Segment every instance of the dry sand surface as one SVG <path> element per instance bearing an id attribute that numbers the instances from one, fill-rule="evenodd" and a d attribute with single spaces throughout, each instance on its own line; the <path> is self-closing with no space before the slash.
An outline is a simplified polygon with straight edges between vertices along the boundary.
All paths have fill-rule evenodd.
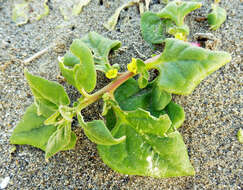
<path id="1" fill-rule="evenodd" d="M 221 5 L 226 8 L 228 15 L 227 20 L 218 31 L 210 31 L 207 21 L 198 22 L 194 18 L 206 16 L 210 8 L 212 1 L 206 0 L 203 7 L 195 11 L 187 17 L 186 21 L 191 30 L 190 40 L 194 39 L 195 33 L 211 33 L 220 40 L 217 49 L 226 51 L 232 54 L 232 61 L 203 81 L 190 96 L 173 96 L 174 100 L 185 108 L 186 120 L 180 130 L 188 147 L 190 159 L 196 171 L 196 175 L 192 177 L 181 177 L 166 179 L 157 179 L 146 177 L 121 175 L 113 171 L 102 162 L 93 143 L 88 140 L 76 123 L 72 126 L 78 137 L 75 150 L 62 152 L 50 159 L 48 163 L 44 161 L 44 154 L 41 150 L 28 146 L 16 146 L 16 151 L 11 154 L 11 146 L 9 142 L 9 138 L 14 128 L 26 109 L 33 101 L 30 90 L 24 77 L 23 70 L 25 66 L 30 71 L 49 79 L 58 81 L 59 74 L 57 56 L 63 56 L 73 39 L 81 37 L 89 31 L 95 31 L 110 38 L 121 40 L 127 51 L 119 51 L 111 57 L 111 63 L 119 63 L 124 71 L 132 56 L 144 59 L 137 50 L 148 58 L 154 52 L 142 38 L 140 31 L 140 17 L 138 8 L 134 6 L 122 12 L 115 31 L 109 32 L 103 27 L 104 23 L 123 1 L 104 0 L 103 6 L 96 0 L 92 0 L 90 4 L 84 8 L 81 14 L 69 22 L 67 27 L 57 27 L 63 23 L 63 18 L 53 0 L 50 0 L 51 11 L 48 16 L 39 21 L 31 22 L 20 27 L 16 26 L 11 20 L 12 0 L 0 0 L 0 66 L 6 65 L 5 71 L 0 71 L 0 179 L 10 179 L 6 189 L 114 189 L 176 189 L 210 190 L 214 189 L 239 190 L 243 188 L 243 177 L 242 146 L 237 140 L 236 135 L 242 123 L 242 116 L 240 112 L 242 108 L 242 77 L 242 48 L 243 4 L 238 0 L 222 0 Z M 63 44 L 59 48 L 49 52 L 26 66 L 20 61 L 56 42 Z M 100 118 L 99 114 L 102 104 L 99 102 L 84 111 L 86 119 Z M 153 0 L 150 7 L 151 11 L 157 11 L 164 7 L 157 0 Z M 66 89 L 73 100 L 79 96 L 75 89 L 65 84 Z M 108 81 L 100 73 L 98 88 L 103 87 Z"/>

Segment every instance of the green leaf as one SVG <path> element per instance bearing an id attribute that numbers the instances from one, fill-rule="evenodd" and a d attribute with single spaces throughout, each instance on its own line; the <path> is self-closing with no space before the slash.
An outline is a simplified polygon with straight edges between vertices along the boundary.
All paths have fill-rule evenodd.
<path id="1" fill-rule="evenodd" d="M 243 130 L 240 128 L 237 134 L 238 141 L 242 144 L 243 144 Z"/>
<path id="2" fill-rule="evenodd" d="M 47 143 L 45 151 L 45 158 L 47 159 L 49 158 L 58 152 L 64 149 L 70 145 L 71 139 L 71 124 L 70 122 L 66 122 L 58 126 L 57 130 L 51 135 Z M 72 142 L 71 144 L 73 144 Z"/>
<path id="3" fill-rule="evenodd" d="M 201 81 L 206 77 L 227 63 L 230 62 L 231 58 L 230 54 L 220 51 L 212 51 L 199 47 L 193 46 L 189 43 L 183 42 L 179 40 L 173 39 L 166 39 L 166 43 L 164 51 L 159 59 L 154 63 L 155 67 L 160 71 L 160 74 L 157 81 L 158 86 L 162 89 L 170 93 L 186 95 L 190 94 Z"/>
<path id="4" fill-rule="evenodd" d="M 52 125 L 47 125 L 46 127 L 43 123 L 46 119 L 46 117 L 41 116 L 37 115 L 37 110 L 36 105 L 32 104 L 32 105 L 28 107 L 23 117 L 18 124 L 14 130 L 10 139 L 10 143 L 13 144 L 26 144 L 45 150 L 49 137 L 56 131 L 56 127 Z"/>
<path id="5" fill-rule="evenodd" d="M 212 8 L 213 8 L 213 11 L 209 14 L 208 15 L 208 22 L 211 26 L 210 29 L 215 30 L 217 30 L 225 21 L 227 17 L 227 14 L 225 9 L 220 7 L 216 4 L 216 5 L 214 4 Z"/>
<path id="6" fill-rule="evenodd" d="M 71 136 L 70 143 L 61 150 L 67 150 L 74 149 L 76 144 L 77 137 L 75 133 L 73 132 L 71 132 Z"/>
<path id="7" fill-rule="evenodd" d="M 153 13 L 148 11 L 143 14 L 141 18 L 141 32 L 144 40 L 149 43 L 152 44 L 160 44 L 164 41 L 165 37 L 164 33 L 166 28 L 164 23 L 157 14 Z"/>
<path id="8" fill-rule="evenodd" d="M 194 10 L 199 8 L 203 5 L 201 3 L 197 2 L 188 2 L 178 1 L 175 1 L 168 3 L 166 7 L 162 9 L 162 11 L 157 14 L 160 18 L 170 19 L 174 21 L 175 22 L 177 26 L 183 26 L 184 24 L 184 20 L 185 16 Z"/>
<path id="9" fill-rule="evenodd" d="M 59 61 L 59 67 L 63 77 L 67 80 L 67 82 L 77 88 L 76 84 L 75 79 L 74 69 L 73 68 L 69 68 L 65 66 L 63 62 Z"/>
<path id="10" fill-rule="evenodd" d="M 80 59 L 76 56 L 70 51 L 68 51 L 64 56 L 63 63 L 64 65 L 72 68 L 73 67 L 78 64 L 80 64 Z"/>
<path id="11" fill-rule="evenodd" d="M 125 124 L 129 125 L 133 128 L 139 133 L 143 134 L 144 133 L 148 134 L 152 134 L 160 136 L 164 136 L 167 131 L 170 127 L 171 126 L 171 122 L 168 115 L 166 114 L 159 116 L 159 118 L 153 117 L 149 112 L 139 108 L 133 111 L 129 111 L 125 112 L 126 111 L 122 111 L 117 106 L 114 110 L 118 118 L 118 121 L 119 125 Z M 119 122 L 123 123 L 121 124 Z"/>
<path id="12" fill-rule="evenodd" d="M 147 112 L 141 109 L 133 111 L 124 112 L 114 109 L 117 116 L 117 122 L 112 131 L 113 136 L 117 138 L 122 136 L 126 136 L 126 140 L 124 142 L 117 145 L 107 146 L 98 145 L 98 150 L 101 157 L 104 162 L 105 163 L 114 170 L 124 174 L 158 177 L 160 178 L 165 177 L 170 177 L 181 176 L 194 175 L 194 170 L 190 163 L 187 153 L 187 149 L 179 132 L 173 132 L 166 135 L 165 134 L 170 125 L 170 121 L 168 120 L 168 116 L 164 115 L 162 119 L 158 119 L 152 116 Z"/>
<path id="13" fill-rule="evenodd" d="M 173 26 L 168 29 L 168 33 L 174 36 L 175 36 L 176 39 L 180 38 L 178 39 L 185 41 L 186 41 L 186 38 L 189 34 L 189 27 L 186 25 L 182 25 L 184 26 Z"/>
<path id="14" fill-rule="evenodd" d="M 137 68 L 137 72 L 141 74 L 139 74 L 138 82 L 139 88 L 145 88 L 148 84 L 149 76 L 149 72 L 147 71 L 145 63 L 142 60 L 138 59 L 136 61 Z"/>
<path id="15" fill-rule="evenodd" d="M 139 86 L 138 82 L 134 79 L 129 79 L 123 84 L 115 91 L 115 98 L 119 104 L 122 109 L 127 111 L 134 110 L 138 108 L 141 108 L 152 111 L 156 114 L 156 110 L 158 111 L 163 109 L 168 105 L 171 100 L 171 94 L 168 93 L 162 89 L 158 86 L 157 87 L 157 83 L 150 83 L 146 88 L 142 89 L 139 88 Z"/>
<path id="16" fill-rule="evenodd" d="M 90 33 L 83 37 L 81 40 L 90 48 L 94 55 L 94 62 L 97 64 L 106 65 L 104 64 L 109 64 L 108 56 L 110 52 L 118 49 L 121 47 L 121 42 L 116 40 L 111 40 L 102 36 L 95 32 L 90 32 Z"/>
<path id="17" fill-rule="evenodd" d="M 96 73 L 95 69 L 94 62 L 91 51 L 90 50 L 81 40 L 77 39 L 75 40 L 74 40 L 70 47 L 70 52 L 71 50 L 72 54 L 79 58 L 80 62 L 80 64 L 75 65 L 74 70 L 74 74 L 75 82 L 76 86 L 79 90 L 82 89 L 86 90 L 88 92 L 92 92 L 96 85 Z"/>
<path id="18" fill-rule="evenodd" d="M 83 128 L 86 135 L 91 141 L 97 144 L 106 145 L 113 145 L 118 144 L 124 141 L 126 138 L 127 137 L 123 136 L 119 138 L 114 138 L 102 120 L 96 120 L 86 123 L 83 120 L 82 116 L 79 113 L 78 115 L 78 119 L 80 124 Z"/>
<path id="19" fill-rule="evenodd" d="M 132 111 L 141 108 L 146 110 L 150 112 L 150 114 L 156 117 L 159 117 L 164 114 L 168 114 L 172 123 L 171 127 L 168 131 L 169 133 L 173 131 L 181 126 L 185 119 L 185 114 L 183 108 L 179 105 L 171 101 L 172 98 L 170 94 L 158 87 L 156 83 L 149 84 L 145 89 L 140 89 L 138 86 L 138 82 L 134 79 L 129 79 L 116 90 L 114 95 L 119 105 L 123 110 L 128 111 Z M 113 110 L 108 110 L 106 115 L 108 128 L 111 129 L 115 126 L 115 118 Z"/>
<path id="20" fill-rule="evenodd" d="M 152 96 L 151 98 L 151 102 L 153 109 L 158 111 L 163 109 L 169 104 L 172 99 L 172 98 L 171 94 L 167 92 L 162 89 L 157 85 L 155 84 L 152 91 L 151 96 Z"/>
<path id="21" fill-rule="evenodd" d="M 172 122 L 171 128 L 166 132 L 170 133 L 168 132 L 173 132 L 174 130 L 179 128 L 183 123 L 185 119 L 185 114 L 183 109 L 180 105 L 176 104 L 175 103 L 171 101 L 167 106 L 166 105 L 165 111 L 169 116 Z"/>
<path id="22" fill-rule="evenodd" d="M 49 81 L 45 79 L 31 74 L 26 70 L 25 71 L 25 76 L 27 80 L 32 92 L 35 97 L 35 102 L 38 107 L 38 114 L 42 114 L 47 117 L 51 115 L 50 114 L 54 113 L 57 108 L 61 105 L 66 105 L 70 104 L 70 101 L 68 96 L 63 87 L 59 84 L 55 82 Z"/>

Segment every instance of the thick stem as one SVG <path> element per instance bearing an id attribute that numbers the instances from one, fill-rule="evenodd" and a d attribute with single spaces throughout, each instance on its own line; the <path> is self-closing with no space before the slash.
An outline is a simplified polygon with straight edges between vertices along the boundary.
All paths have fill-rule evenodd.
<path id="1" fill-rule="evenodd" d="M 100 90 L 93 94 L 88 97 L 85 97 L 85 99 L 83 99 L 77 107 L 76 112 L 79 112 L 84 108 L 93 103 L 99 99 L 106 93 L 112 93 L 122 84 L 126 81 L 133 76 L 134 76 L 134 74 L 130 72 L 126 72 L 122 74 L 116 79 L 106 86 L 104 87 Z"/>
<path id="2" fill-rule="evenodd" d="M 123 73 L 120 76 L 106 86 L 101 89 L 95 93 L 91 95 L 84 97 L 85 98 L 81 100 L 79 104 L 76 108 L 76 112 L 78 113 L 83 109 L 89 105 L 93 103 L 102 97 L 105 93 L 109 93 L 113 94 L 113 93 L 119 86 L 125 82 L 130 78 L 134 76 L 135 74 L 128 71 Z M 147 70 L 151 69 L 159 60 L 160 55 L 157 55 L 145 61 Z"/>

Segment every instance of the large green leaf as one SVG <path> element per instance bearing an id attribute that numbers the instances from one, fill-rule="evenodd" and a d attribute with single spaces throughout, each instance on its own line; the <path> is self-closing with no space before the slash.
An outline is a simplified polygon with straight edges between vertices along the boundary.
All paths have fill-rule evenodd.
<path id="1" fill-rule="evenodd" d="M 45 79 L 31 74 L 26 70 L 25 71 L 25 76 L 27 80 L 32 92 L 35 97 L 35 102 L 37 106 L 38 110 L 38 114 L 41 114 L 47 117 L 54 113 L 57 108 L 61 105 L 66 105 L 70 104 L 70 101 L 68 96 L 63 87 L 59 84 L 55 82 L 51 81 Z"/>
<path id="2" fill-rule="evenodd" d="M 227 16 L 226 10 L 225 9 L 220 7 L 217 5 L 213 5 L 213 11 L 209 14 L 208 15 L 208 22 L 211 26 L 210 28 L 213 30 L 215 30 L 219 28 L 225 21 Z"/>
<path id="3" fill-rule="evenodd" d="M 67 80 L 68 83 L 72 85 L 78 89 L 76 85 L 75 79 L 74 68 L 70 68 L 64 65 L 65 64 L 61 61 L 59 61 L 59 67 L 63 77 Z M 78 66 L 77 64 L 76 68 Z M 72 63 L 71 61 L 70 63 Z"/>
<path id="4" fill-rule="evenodd" d="M 95 32 L 91 32 L 84 37 L 80 39 L 90 48 L 94 55 L 94 62 L 97 64 L 102 64 L 100 65 L 109 64 L 108 56 L 111 50 L 116 50 L 121 47 L 121 42 L 116 40 L 111 40 L 102 36 Z"/>
<path id="5" fill-rule="evenodd" d="M 98 145 L 98 151 L 103 161 L 110 167 L 118 172 L 126 174 L 159 177 L 170 177 L 181 176 L 194 175 L 194 170 L 190 163 L 187 153 L 186 147 L 181 136 L 177 131 L 165 134 L 170 127 L 171 123 L 167 115 L 163 115 L 159 119 L 152 116 L 147 111 L 140 109 L 133 111 L 122 111 L 117 107 L 113 107 L 117 119 L 116 124 L 112 131 L 113 136 L 117 138 L 122 136 L 126 136 L 126 140 L 124 142 L 117 145 L 107 146 Z"/>
<path id="6" fill-rule="evenodd" d="M 164 31 L 165 33 L 165 24 L 157 14 L 148 11 L 143 14 L 141 18 L 141 32 L 144 40 L 151 44 L 158 44 L 162 43 L 165 38 Z"/>
<path id="7" fill-rule="evenodd" d="M 46 117 L 41 116 L 37 115 L 37 110 L 36 105 L 33 104 L 27 108 L 26 112 L 23 117 L 14 130 L 10 139 L 10 143 L 15 144 L 26 144 L 45 150 L 49 137 L 56 131 L 56 127 L 51 125 L 46 126 L 42 123 L 46 120 Z"/>
<path id="8" fill-rule="evenodd" d="M 171 127 L 170 132 L 174 129 L 176 129 L 180 127 L 184 121 L 185 117 L 185 114 L 183 109 L 180 105 L 176 104 L 171 101 L 171 95 L 163 90 L 157 86 L 157 83 L 150 83 L 145 89 L 140 89 L 138 83 L 135 79 L 130 79 L 123 84 L 115 91 L 115 98 L 122 110 L 128 111 L 132 111 L 141 108 L 150 112 L 150 114 L 156 117 L 159 117 L 164 114 L 168 114 L 172 123 Z M 107 128 L 112 129 L 115 125 L 115 118 L 113 110 L 109 110 L 106 116 L 107 120 Z"/>
<path id="9" fill-rule="evenodd" d="M 190 94 L 201 81 L 206 77 L 230 61 L 231 57 L 229 53 L 218 51 L 212 51 L 199 47 L 193 46 L 189 43 L 183 42 L 179 40 L 173 39 L 166 39 L 166 43 L 164 51 L 158 60 L 154 63 L 156 68 L 160 71 L 160 74 L 157 81 L 158 84 L 161 88 L 170 93 L 186 95 Z"/>
<path id="10" fill-rule="evenodd" d="M 74 68 L 74 77 L 76 86 L 79 90 L 82 89 L 86 90 L 88 92 L 92 92 L 96 85 L 96 71 L 95 69 L 93 57 L 91 52 L 87 45 L 81 41 L 82 40 L 77 39 L 75 40 L 74 40 L 70 47 L 70 52 L 71 50 L 72 54 L 79 58 L 80 62 L 80 64 L 76 64 Z"/>
<path id="11" fill-rule="evenodd" d="M 168 3 L 166 7 L 160 12 L 157 15 L 161 18 L 169 19 L 173 20 L 176 24 L 177 26 L 181 26 L 184 25 L 184 20 L 185 16 L 194 10 L 200 8 L 202 4 L 198 2 L 188 2 L 178 1 L 175 1 Z"/>
<path id="12" fill-rule="evenodd" d="M 106 145 L 113 145 L 118 144 L 124 141 L 126 137 L 125 136 L 118 138 L 114 138 L 106 126 L 103 120 L 96 120 L 89 122 L 85 123 L 80 113 L 78 116 L 78 118 L 79 124 L 83 127 L 84 131 L 84 132 L 89 139 L 93 142 L 97 144 Z"/>
<path id="13" fill-rule="evenodd" d="M 56 131 L 52 134 L 48 140 L 45 151 L 45 158 L 47 159 L 49 158 L 58 152 L 64 149 L 70 145 L 71 141 L 71 124 L 70 122 L 66 122 L 58 126 Z"/>
<path id="14" fill-rule="evenodd" d="M 13 144 L 26 144 L 42 149 L 43 151 L 47 151 L 48 157 L 54 154 L 56 151 L 73 149 L 76 143 L 76 137 L 75 133 L 71 132 L 71 136 L 69 140 L 69 142 L 61 142 L 53 141 L 53 137 L 55 137 L 59 135 L 60 138 L 60 129 L 57 129 L 57 127 L 53 125 L 44 125 L 44 122 L 47 118 L 43 116 L 39 116 L 37 113 L 37 108 L 35 104 L 33 104 L 27 108 L 26 112 L 23 117 L 14 130 L 10 139 L 10 143 Z M 54 143 L 56 150 L 55 152 L 52 148 L 52 152 L 50 154 L 50 142 L 56 142 Z M 61 149 L 57 149 L 57 146 L 62 147 Z M 71 127 L 69 126 L 68 132 L 69 134 L 69 128 L 71 131 Z"/>
<path id="15" fill-rule="evenodd" d="M 77 38 L 76 41 L 75 39 L 71 45 L 70 50 L 70 51 L 66 53 L 63 59 L 64 60 L 59 60 L 59 65 L 62 75 L 66 78 L 67 82 L 75 87 L 81 92 L 83 89 L 90 93 L 95 87 L 96 83 L 96 74 L 93 57 L 91 52 L 87 45 Z"/>
<path id="16" fill-rule="evenodd" d="M 169 93 L 160 88 L 158 85 L 154 85 L 153 90 L 153 92 L 151 94 L 152 98 L 151 96 L 151 102 L 153 109 L 159 111 L 159 110 L 163 110 L 169 103 L 172 99 L 172 95 Z"/>

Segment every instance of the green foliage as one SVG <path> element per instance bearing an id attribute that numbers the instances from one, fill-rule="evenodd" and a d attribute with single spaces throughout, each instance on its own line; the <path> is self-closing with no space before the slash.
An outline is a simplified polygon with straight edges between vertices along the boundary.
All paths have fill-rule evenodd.
<path id="1" fill-rule="evenodd" d="M 186 95 L 190 94 L 201 81 L 210 74 L 217 70 L 231 60 L 231 57 L 229 53 L 218 51 L 212 51 L 199 47 L 193 46 L 189 43 L 184 42 L 173 39 L 165 39 L 166 45 L 163 53 L 160 57 L 155 64 L 155 68 L 157 68 L 160 72 L 158 79 L 158 84 L 161 88 L 170 93 Z"/>
<path id="2" fill-rule="evenodd" d="M 57 127 L 57 130 L 52 134 L 48 140 L 47 145 L 45 151 L 46 152 L 45 157 L 47 159 L 49 158 L 58 152 L 62 150 L 71 143 L 71 123 L 67 122 L 65 122 L 63 123 Z"/>
<path id="3" fill-rule="evenodd" d="M 151 44 L 160 44 L 164 41 L 165 37 L 165 32 L 167 32 L 172 35 L 173 35 L 178 39 L 186 41 L 186 36 L 189 35 L 189 28 L 188 26 L 184 24 L 184 20 L 185 16 L 194 10 L 200 8 L 202 4 L 198 2 L 182 1 L 173 1 L 168 3 L 166 0 L 167 5 L 158 13 L 146 12 L 142 15 L 141 22 L 141 30 L 144 40 Z"/>
<path id="4" fill-rule="evenodd" d="M 125 136 L 115 139 L 105 125 L 104 121 L 100 120 L 96 120 L 89 122 L 85 123 L 80 113 L 78 116 L 78 118 L 79 124 L 83 127 L 84 131 L 84 132 L 89 139 L 93 142 L 97 144 L 106 145 L 113 145 L 118 144 L 124 141 L 126 137 Z"/>
<path id="5" fill-rule="evenodd" d="M 166 39 L 164 51 L 161 55 L 145 61 L 133 58 L 128 65 L 128 72 L 121 73 L 116 77 L 118 68 L 109 63 L 108 56 L 111 50 L 120 48 L 121 42 L 107 39 L 96 33 L 92 32 L 81 39 L 74 40 L 65 56 L 59 60 L 60 69 L 62 74 L 70 84 L 77 88 L 82 95 L 71 107 L 69 98 L 63 87 L 59 84 L 31 74 L 25 69 L 25 76 L 36 101 L 26 111 L 23 117 L 14 130 L 10 140 L 11 144 L 28 144 L 41 149 L 45 152 L 45 158 L 48 159 L 60 151 L 74 149 L 76 142 L 76 135 L 71 129 L 73 117 L 77 117 L 80 125 L 88 138 L 98 145 L 98 151 L 103 161 L 109 166 L 120 173 L 156 177 L 157 178 L 194 175 L 194 170 L 189 160 L 186 146 L 181 135 L 177 130 L 184 123 L 185 113 L 181 106 L 173 102 L 171 93 L 180 94 L 189 94 L 204 78 L 231 60 L 230 55 L 224 52 L 211 51 L 193 46 L 189 43 L 174 39 Z M 85 122 L 81 114 L 82 110 L 101 98 L 104 100 L 103 114 L 106 118 L 106 123 L 102 120 L 96 120 Z M 103 70 L 108 78 L 116 78 L 109 84 L 93 94 L 88 94 L 96 87 L 96 70 Z M 153 81 L 149 82 L 149 69 L 157 69 L 161 73 Z M 187 29 L 176 26 L 175 31 Z M 134 75 L 138 75 L 138 80 L 132 79 Z"/>
<path id="6" fill-rule="evenodd" d="M 187 153 L 186 147 L 180 134 L 172 128 L 172 123 L 168 115 L 164 112 L 166 114 L 161 114 L 158 118 L 153 116 L 147 111 L 140 109 L 145 106 L 141 103 L 141 107 L 137 108 L 133 111 L 127 111 L 121 110 L 116 104 L 112 108 L 112 113 L 106 118 L 108 123 L 116 117 L 116 122 L 112 121 L 111 131 L 114 137 L 118 138 L 122 136 L 126 136 L 126 140 L 119 144 L 111 146 L 106 146 L 98 145 L 99 154 L 105 163 L 113 169 L 121 173 L 134 175 L 138 175 L 158 177 L 166 177 L 179 176 L 194 175 L 194 170 L 189 161 Z M 130 86 L 131 80 L 120 87 L 119 91 L 125 90 Z M 134 100 L 131 95 L 128 99 L 131 101 Z M 169 111 L 174 113 L 172 110 L 173 104 Z M 148 98 L 151 92 L 147 91 Z M 137 96 L 142 95 L 138 91 Z M 135 107 L 128 107 L 129 110 Z M 120 102 L 120 106 L 124 104 Z"/>
<path id="7" fill-rule="evenodd" d="M 55 132 L 56 128 L 56 127 L 51 125 L 45 126 L 44 126 L 43 122 L 45 121 L 46 117 L 37 115 L 37 109 L 36 105 L 33 104 L 27 108 L 26 112 L 23 117 L 14 130 L 14 131 L 9 141 L 13 144 L 28 144 L 41 149 L 45 150 L 49 137 Z"/>
<path id="8" fill-rule="evenodd" d="M 212 26 L 210 27 L 212 30 L 216 30 L 225 22 L 227 15 L 226 11 L 225 9 L 218 6 L 218 4 L 213 4 L 212 9 L 213 9 L 211 13 L 209 14 L 208 15 L 208 23 Z"/>
<path id="9" fill-rule="evenodd" d="M 165 22 L 163 22 L 157 14 L 148 11 L 144 13 L 141 18 L 141 32 L 144 39 L 146 41 L 151 44 L 161 44 L 165 38 L 165 34 L 164 36 L 165 30 Z"/>
<path id="10" fill-rule="evenodd" d="M 59 62 L 60 69 L 63 75 L 71 85 L 75 86 L 81 93 L 83 89 L 88 92 L 92 92 L 96 85 L 96 72 L 94 62 L 94 60 L 91 52 L 87 45 L 80 40 L 76 38 L 71 45 L 70 50 L 64 57 L 63 61 L 63 63 L 61 59 Z"/>
<path id="11" fill-rule="evenodd" d="M 105 72 L 111 68 L 108 58 L 110 52 L 119 49 L 121 45 L 121 42 L 117 40 L 111 40 L 102 36 L 95 32 L 91 32 L 89 33 L 81 39 L 91 50 L 93 52 L 94 60 L 95 64 L 98 64 L 97 70 L 98 69 L 102 71 Z"/>
<path id="12" fill-rule="evenodd" d="M 27 80 L 33 94 L 35 98 L 35 103 L 37 106 L 37 111 L 38 115 L 43 115 L 46 117 L 48 117 L 56 111 L 60 105 L 69 105 L 70 101 L 68 96 L 63 87 L 59 84 L 55 82 L 49 81 L 40 77 L 32 75 L 26 69 L 25 71 L 25 76 Z"/>
<path id="13" fill-rule="evenodd" d="M 160 18 L 170 19 L 175 22 L 176 25 L 179 26 L 183 26 L 184 24 L 184 20 L 185 16 L 194 10 L 200 8 L 202 4 L 197 2 L 190 2 L 184 1 L 186 2 L 180 1 L 172 1 L 174 2 L 170 2 L 162 11 L 157 14 Z"/>
<path id="14" fill-rule="evenodd" d="M 179 128 L 182 124 L 185 118 L 185 114 L 183 108 L 177 104 L 174 103 L 170 100 L 172 99 L 171 94 L 167 93 L 159 88 L 156 82 L 150 83 L 145 89 L 140 89 L 138 82 L 134 79 L 129 79 L 115 91 L 115 98 L 122 110 L 129 111 L 135 110 L 140 108 L 150 112 L 151 115 L 155 117 L 159 117 L 164 114 L 167 114 L 172 122 L 171 125 L 172 128 Z M 114 118 L 112 110 L 109 110 L 106 116 L 107 120 L 107 125 L 109 129 L 113 129 L 114 121 L 110 122 L 115 119 Z M 155 97 L 157 99 L 155 102 Z M 154 105 L 156 101 L 156 106 Z"/>

